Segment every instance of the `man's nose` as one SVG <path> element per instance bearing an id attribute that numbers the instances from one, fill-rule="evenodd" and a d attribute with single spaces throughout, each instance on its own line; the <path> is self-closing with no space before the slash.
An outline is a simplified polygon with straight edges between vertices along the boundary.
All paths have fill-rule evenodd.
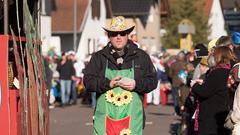
<path id="1" fill-rule="evenodd" d="M 121 37 L 120 32 L 119 34 L 118 32 L 117 37 Z"/>
<path id="2" fill-rule="evenodd" d="M 119 33 L 117 36 L 117 38 L 121 38 L 122 37 Z"/>

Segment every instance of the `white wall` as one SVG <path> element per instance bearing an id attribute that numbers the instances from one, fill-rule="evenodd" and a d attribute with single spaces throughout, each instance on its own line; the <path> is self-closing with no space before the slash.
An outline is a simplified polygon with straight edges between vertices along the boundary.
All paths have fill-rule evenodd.
<path id="1" fill-rule="evenodd" d="M 55 52 L 58 56 L 61 56 L 61 40 L 59 36 L 52 36 L 50 39 L 50 43 L 49 41 L 48 47 L 49 49 L 54 48 Z"/>
<path id="2" fill-rule="evenodd" d="M 101 8 L 100 15 L 100 19 L 92 19 L 92 6 L 87 12 L 87 17 L 84 28 L 83 27 L 82 35 L 80 40 L 78 49 L 77 50 L 77 54 L 76 54 L 78 59 L 83 60 L 87 54 L 88 52 L 88 40 L 91 39 L 90 45 L 91 44 L 96 44 L 96 46 L 99 39 L 99 38 L 104 36 L 104 32 L 106 32 L 101 28 L 105 26 L 106 18 L 106 9 L 105 5 L 104 0 L 100 0 L 101 5 L 100 10 Z M 93 46 L 90 48 L 94 48 Z M 98 46 L 94 47 L 97 48 L 97 47 Z"/>
<path id="3" fill-rule="evenodd" d="M 51 35 L 52 30 L 51 29 L 51 17 L 49 16 L 41 16 L 41 35 L 42 47 L 42 51 L 43 55 L 46 55 L 49 48 L 49 46 Z"/>
<path id="4" fill-rule="evenodd" d="M 209 19 L 208 23 L 211 24 L 211 32 L 208 38 L 209 38 L 209 40 L 220 37 L 220 36 L 227 35 L 227 33 L 225 29 L 224 28 L 224 19 L 221 7 L 220 2 L 219 0 L 213 0 L 213 2 L 211 10 Z"/>
<path id="5" fill-rule="evenodd" d="M 146 46 L 150 52 L 155 52 L 159 51 L 160 47 L 161 47 L 160 40 L 160 18 L 158 5 L 156 3 L 155 7 L 153 6 L 151 6 L 150 11 L 150 13 L 148 17 L 147 23 L 145 27 L 143 26 L 141 20 L 137 18 L 134 22 L 134 19 L 133 21 L 135 24 L 135 31 L 133 32 L 136 32 L 138 36 L 140 44 Z M 131 22 L 127 22 L 130 24 L 131 24 Z"/>

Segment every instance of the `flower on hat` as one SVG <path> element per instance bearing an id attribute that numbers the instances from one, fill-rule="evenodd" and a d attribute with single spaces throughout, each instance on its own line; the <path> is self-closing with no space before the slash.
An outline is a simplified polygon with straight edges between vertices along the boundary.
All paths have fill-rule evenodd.
<path id="1" fill-rule="evenodd" d="M 127 91 L 125 91 L 121 94 L 123 101 L 124 104 L 129 104 L 132 100 L 133 97 L 131 92 Z"/>
<path id="2" fill-rule="evenodd" d="M 105 31 L 110 32 L 114 32 L 127 31 L 125 32 L 129 33 L 133 30 L 135 26 L 131 25 L 127 25 L 127 23 L 124 17 L 122 16 L 118 16 L 113 18 L 112 19 L 109 27 L 105 28 L 103 28 Z"/>
<path id="3" fill-rule="evenodd" d="M 107 101 L 111 103 L 115 101 L 116 94 L 115 94 L 113 90 L 109 90 L 108 92 L 107 90 L 105 97 Z"/>
<path id="4" fill-rule="evenodd" d="M 218 38 L 214 38 L 216 39 L 212 39 L 208 44 L 208 52 L 212 52 L 211 51 L 216 45 L 216 41 L 217 43 Z"/>
<path id="5" fill-rule="evenodd" d="M 124 129 L 126 128 L 122 129 L 120 132 L 120 135 L 131 135 L 131 130 L 129 129 Z"/>

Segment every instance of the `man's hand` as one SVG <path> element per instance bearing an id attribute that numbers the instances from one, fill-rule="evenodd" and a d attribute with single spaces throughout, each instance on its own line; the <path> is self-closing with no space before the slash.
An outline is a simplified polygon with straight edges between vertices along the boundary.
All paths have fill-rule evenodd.
<path id="1" fill-rule="evenodd" d="M 66 62 L 66 60 L 62 60 L 61 63 L 61 65 L 64 65 Z"/>
<path id="2" fill-rule="evenodd" d="M 119 86 L 126 90 L 131 91 L 135 89 L 136 85 L 136 84 L 135 80 L 131 79 L 131 80 L 127 82 L 119 80 L 121 81 L 118 82 L 118 86 Z"/>
<path id="3" fill-rule="evenodd" d="M 194 79 L 196 80 L 191 80 L 190 86 L 193 87 L 194 84 L 197 83 L 201 85 L 203 84 L 203 80 L 201 79 Z"/>
<path id="4" fill-rule="evenodd" d="M 184 111 L 186 109 L 184 108 L 186 107 L 182 106 L 180 107 L 181 111 Z"/>
<path id="5" fill-rule="evenodd" d="M 110 81 L 109 87 L 110 85 L 110 88 L 114 88 L 114 87 L 118 86 L 118 81 L 122 79 L 120 78 L 122 77 L 118 76 L 114 78 Z"/>
<path id="6" fill-rule="evenodd" d="M 196 79 L 196 82 L 201 85 L 203 84 L 203 80 L 201 79 Z"/>

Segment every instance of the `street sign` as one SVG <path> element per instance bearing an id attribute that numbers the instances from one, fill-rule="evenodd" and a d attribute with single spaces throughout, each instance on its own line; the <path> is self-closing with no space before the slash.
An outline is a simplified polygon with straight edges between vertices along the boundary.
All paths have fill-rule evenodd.
<path id="1" fill-rule="evenodd" d="M 184 19 L 179 23 L 178 28 L 178 33 L 181 34 L 190 34 L 188 33 L 192 34 L 195 34 L 195 29 L 194 25 L 191 21 L 187 19 Z"/>
<path id="2" fill-rule="evenodd" d="M 185 50 L 190 51 L 192 47 L 192 34 L 195 34 L 195 27 L 193 23 L 189 20 L 188 19 L 184 19 L 179 23 L 178 28 L 178 32 L 180 35 L 180 48 L 181 50 Z"/>

